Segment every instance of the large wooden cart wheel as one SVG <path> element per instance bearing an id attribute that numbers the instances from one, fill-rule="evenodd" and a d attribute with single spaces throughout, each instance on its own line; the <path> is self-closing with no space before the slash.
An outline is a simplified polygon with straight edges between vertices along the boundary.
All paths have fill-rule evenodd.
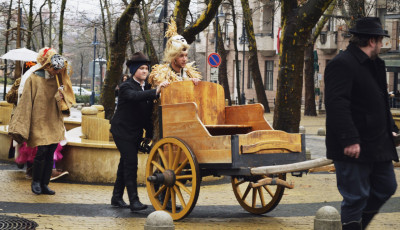
<path id="1" fill-rule="evenodd" d="M 153 206 L 157 210 L 163 210 L 168 212 L 174 220 L 179 220 L 190 214 L 196 203 L 198 198 L 200 187 L 200 176 L 199 167 L 195 156 L 189 147 L 181 139 L 168 137 L 158 141 L 152 149 L 149 155 L 146 167 L 146 185 L 149 198 Z M 167 204 L 170 199 L 171 209 L 167 211 Z"/>
<path id="2" fill-rule="evenodd" d="M 252 182 L 256 183 L 260 179 L 267 177 L 268 176 L 253 176 L 249 177 L 245 176 L 240 176 L 236 177 L 232 176 L 231 180 L 234 193 L 240 205 L 247 211 L 254 214 L 263 214 L 268 212 L 274 209 L 279 203 L 283 195 L 285 187 L 278 185 L 266 185 L 256 188 L 252 188 L 250 184 Z M 280 174 L 275 176 L 279 178 L 279 179 L 286 180 L 286 174 Z"/>

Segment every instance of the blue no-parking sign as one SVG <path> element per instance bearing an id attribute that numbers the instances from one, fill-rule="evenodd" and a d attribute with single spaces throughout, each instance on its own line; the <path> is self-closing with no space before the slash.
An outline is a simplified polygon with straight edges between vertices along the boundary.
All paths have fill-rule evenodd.
<path id="1" fill-rule="evenodd" d="M 208 59 L 207 59 L 210 66 L 213 67 L 218 67 L 221 63 L 221 58 L 219 54 L 217 53 L 211 53 L 208 57 Z"/>

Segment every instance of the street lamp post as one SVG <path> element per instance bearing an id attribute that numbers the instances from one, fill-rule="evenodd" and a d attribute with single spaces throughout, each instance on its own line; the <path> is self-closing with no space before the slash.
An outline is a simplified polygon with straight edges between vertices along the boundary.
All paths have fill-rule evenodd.
<path id="1" fill-rule="evenodd" d="M 92 93 L 90 99 L 90 105 L 93 105 L 95 102 L 95 92 L 94 88 L 95 78 L 95 69 L 96 49 L 96 45 L 98 45 L 97 38 L 97 29 L 95 26 L 94 40 L 92 44 L 94 47 L 94 53 L 93 66 L 93 70 L 92 87 Z"/>
<path id="2" fill-rule="evenodd" d="M 242 21 L 243 23 L 243 28 L 242 35 L 240 39 L 240 43 L 243 44 L 243 53 L 242 76 L 242 87 L 241 100 L 242 104 L 247 104 L 245 103 L 246 99 L 244 89 L 244 77 L 245 59 L 245 45 L 247 42 L 247 40 L 245 26 L 244 17 Z"/>
<path id="3" fill-rule="evenodd" d="M 99 56 L 98 60 L 100 69 L 100 94 L 102 89 L 103 83 L 103 67 L 102 67 L 105 63 L 105 62 L 102 56 Z"/>

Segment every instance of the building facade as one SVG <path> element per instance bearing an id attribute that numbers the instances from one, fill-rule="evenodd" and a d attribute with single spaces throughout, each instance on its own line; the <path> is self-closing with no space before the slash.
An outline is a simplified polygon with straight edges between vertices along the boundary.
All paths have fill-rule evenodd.
<path id="1" fill-rule="evenodd" d="M 277 80 L 279 67 L 279 42 L 281 25 L 280 21 L 281 13 L 279 5 L 280 1 L 268 0 L 250 0 L 249 3 L 253 13 L 252 16 L 255 36 L 257 43 L 259 66 L 266 94 L 271 108 L 274 107 L 274 102 L 276 95 Z M 240 90 L 244 89 L 244 93 L 246 98 L 246 103 L 257 102 L 256 94 L 251 71 L 248 60 L 248 46 L 243 38 L 245 33 L 243 27 L 243 16 L 241 4 L 239 0 L 234 0 L 234 8 L 236 11 L 237 39 L 234 39 L 234 30 L 232 12 L 231 6 L 224 2 L 219 10 L 219 23 L 221 27 L 224 41 L 224 47 L 228 53 L 227 58 L 227 69 L 229 85 L 232 100 L 237 102 L 238 96 L 237 90 L 236 63 L 240 66 L 239 79 Z M 350 36 L 346 25 L 345 16 L 341 15 L 342 11 L 336 10 L 330 17 L 317 40 L 315 46 L 315 50 L 318 56 L 318 63 L 319 67 L 315 74 L 315 81 L 316 93 L 321 92 L 323 98 L 323 75 L 326 64 L 342 50 L 346 49 Z M 389 32 L 390 38 L 384 38 L 382 52 L 395 52 L 399 50 L 399 37 L 400 25 L 399 8 L 396 13 L 388 12 L 381 7 L 379 10 L 376 6 L 369 11 L 372 12 L 370 16 L 374 16 L 378 15 L 383 23 L 385 28 Z M 195 45 L 195 52 L 207 59 L 209 54 L 216 52 L 215 45 L 215 26 L 211 25 L 199 35 Z M 204 68 L 200 68 L 206 81 L 214 80 L 211 74 L 211 66 L 207 64 L 207 60 L 203 62 Z M 399 77 L 394 73 L 388 72 L 389 92 L 395 88 L 393 84 L 400 82 L 393 79 Z M 236 62 L 234 43 L 237 44 L 238 54 L 238 62 Z M 317 95 L 316 99 L 318 102 L 319 98 Z"/>

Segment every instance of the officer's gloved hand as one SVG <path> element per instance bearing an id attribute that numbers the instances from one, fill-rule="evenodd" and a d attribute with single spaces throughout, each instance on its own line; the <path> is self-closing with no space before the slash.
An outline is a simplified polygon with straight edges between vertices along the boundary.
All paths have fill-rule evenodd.
<path id="1" fill-rule="evenodd" d="M 151 150 L 152 146 L 152 140 L 148 138 L 145 138 L 140 142 L 138 150 L 139 149 L 140 152 L 141 150 L 141 152 L 149 154 Z"/>

